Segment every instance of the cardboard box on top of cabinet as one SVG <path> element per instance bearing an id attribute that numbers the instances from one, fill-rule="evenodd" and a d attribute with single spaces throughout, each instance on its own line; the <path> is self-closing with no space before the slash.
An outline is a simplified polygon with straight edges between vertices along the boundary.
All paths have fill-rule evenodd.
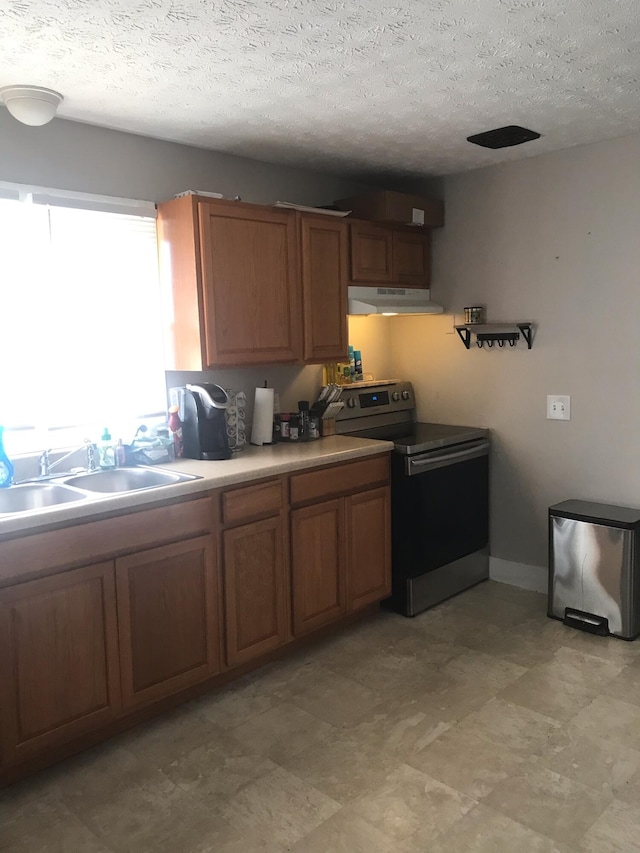
<path id="1" fill-rule="evenodd" d="M 392 191 L 382 190 L 369 192 L 359 196 L 338 200 L 333 203 L 338 209 L 352 211 L 352 217 L 373 221 L 392 222 L 405 224 L 422 225 L 427 228 L 438 228 L 444 226 L 444 201 Z"/>

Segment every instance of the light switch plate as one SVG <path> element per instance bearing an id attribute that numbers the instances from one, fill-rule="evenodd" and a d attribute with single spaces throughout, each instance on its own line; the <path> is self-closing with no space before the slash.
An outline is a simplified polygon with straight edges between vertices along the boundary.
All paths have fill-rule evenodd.
<path id="1" fill-rule="evenodd" d="M 566 420 L 570 420 L 570 396 L 566 395 L 547 395 L 547 419 Z"/>

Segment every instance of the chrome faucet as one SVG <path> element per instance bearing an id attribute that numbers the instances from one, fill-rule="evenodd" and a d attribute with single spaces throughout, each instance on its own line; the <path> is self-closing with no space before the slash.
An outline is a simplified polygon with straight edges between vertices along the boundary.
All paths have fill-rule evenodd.
<path id="1" fill-rule="evenodd" d="M 39 455 L 39 478 L 49 477 L 53 469 L 59 466 L 60 464 L 83 448 L 85 449 L 87 462 L 86 467 L 88 471 L 95 471 L 97 468 L 97 449 L 95 443 L 89 439 L 85 439 L 82 445 L 74 448 L 52 463 L 49 456 L 52 448 L 46 449 Z"/>

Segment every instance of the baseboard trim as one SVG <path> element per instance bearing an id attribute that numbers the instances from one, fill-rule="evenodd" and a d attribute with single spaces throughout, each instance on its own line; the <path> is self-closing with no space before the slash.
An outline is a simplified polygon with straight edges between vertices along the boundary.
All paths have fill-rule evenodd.
<path id="1" fill-rule="evenodd" d="M 541 566 L 529 565 L 501 559 L 490 556 L 489 566 L 490 579 L 496 581 L 541 593 L 548 593 L 548 568 Z"/>

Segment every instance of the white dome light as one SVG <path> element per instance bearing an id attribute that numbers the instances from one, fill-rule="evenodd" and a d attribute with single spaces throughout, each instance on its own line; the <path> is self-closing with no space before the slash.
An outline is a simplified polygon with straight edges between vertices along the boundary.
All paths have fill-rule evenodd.
<path id="1" fill-rule="evenodd" d="M 63 96 L 58 92 L 42 87 L 22 85 L 0 87 L 0 97 L 4 102 L 12 116 L 24 124 L 32 126 L 41 126 L 46 124 L 54 118 L 58 107 L 63 100 Z"/>

